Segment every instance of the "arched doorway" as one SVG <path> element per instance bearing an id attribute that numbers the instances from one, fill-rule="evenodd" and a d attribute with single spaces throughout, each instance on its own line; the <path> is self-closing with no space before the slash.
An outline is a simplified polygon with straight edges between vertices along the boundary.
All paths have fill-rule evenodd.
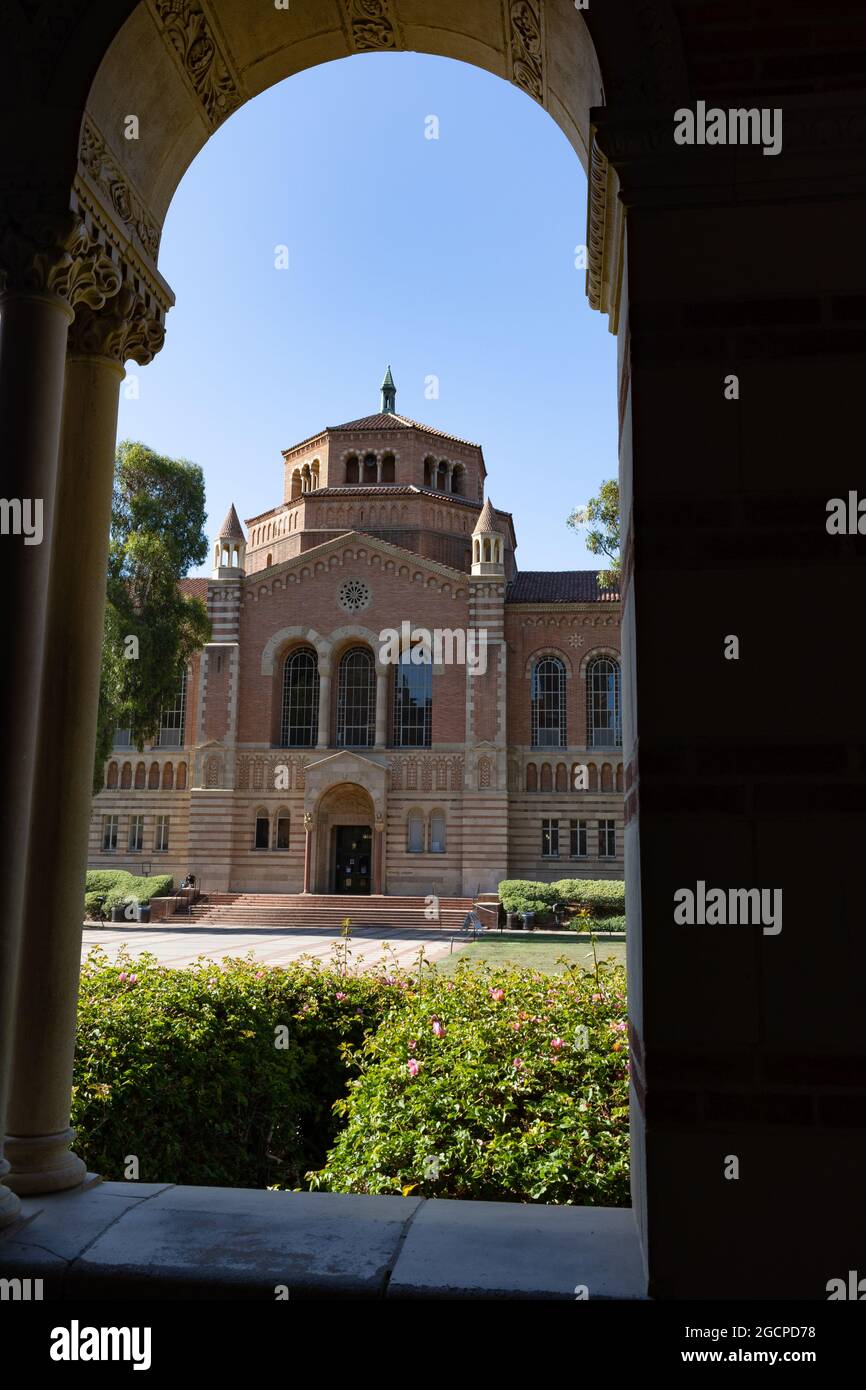
<path id="1" fill-rule="evenodd" d="M 316 838 L 316 859 L 313 892 L 366 896 L 375 890 L 375 813 L 373 800 L 369 792 L 357 783 L 344 782 L 330 788 L 322 794 L 313 814 Z"/>

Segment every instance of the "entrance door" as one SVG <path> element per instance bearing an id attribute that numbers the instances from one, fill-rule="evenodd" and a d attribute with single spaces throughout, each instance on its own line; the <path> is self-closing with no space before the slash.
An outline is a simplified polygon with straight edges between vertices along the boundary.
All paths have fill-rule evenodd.
<path id="1" fill-rule="evenodd" d="M 372 858 L 372 834 L 370 825 L 340 825 L 335 828 L 334 892 L 340 894 L 370 894 Z"/>

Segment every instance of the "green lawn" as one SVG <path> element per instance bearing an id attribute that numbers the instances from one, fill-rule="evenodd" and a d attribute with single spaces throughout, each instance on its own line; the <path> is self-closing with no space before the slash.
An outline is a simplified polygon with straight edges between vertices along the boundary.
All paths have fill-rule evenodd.
<path id="1" fill-rule="evenodd" d="M 506 964 L 534 968 L 550 974 L 561 973 L 566 967 L 559 958 L 565 957 L 567 962 L 589 969 L 593 969 L 593 950 L 591 942 L 533 939 L 532 934 L 525 940 L 503 939 L 488 937 L 459 946 L 455 940 L 453 953 L 436 962 L 436 969 L 444 974 L 452 973 L 460 960 L 466 958 L 473 961 L 485 961 L 493 967 Z M 625 942 L 596 941 L 596 951 L 599 961 L 609 957 L 624 965 L 626 954 Z"/>

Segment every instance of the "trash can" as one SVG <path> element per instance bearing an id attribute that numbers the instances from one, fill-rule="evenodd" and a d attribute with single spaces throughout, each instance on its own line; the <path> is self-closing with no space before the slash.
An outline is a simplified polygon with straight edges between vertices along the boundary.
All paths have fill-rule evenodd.
<path id="1" fill-rule="evenodd" d="M 149 902 L 145 903 L 139 903 L 137 909 L 137 919 L 139 923 L 146 923 L 150 921 L 151 914 L 151 910 Z"/>
<path id="2" fill-rule="evenodd" d="M 535 921 L 536 913 L 533 911 L 527 911 L 523 913 L 523 920 L 524 928 L 529 931 L 535 931 Z"/>
<path id="3" fill-rule="evenodd" d="M 115 904 L 111 910 L 111 918 L 112 922 L 122 922 L 126 920 L 125 909 L 124 904 Z"/>
<path id="4" fill-rule="evenodd" d="M 506 926 L 509 931 L 522 929 L 522 921 L 519 913 L 514 911 L 508 911 L 506 914 Z"/>

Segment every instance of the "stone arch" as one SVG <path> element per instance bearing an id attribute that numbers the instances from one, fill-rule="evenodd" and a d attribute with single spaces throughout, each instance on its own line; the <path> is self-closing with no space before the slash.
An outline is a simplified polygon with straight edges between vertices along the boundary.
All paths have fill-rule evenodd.
<path id="1" fill-rule="evenodd" d="M 129 789 L 132 785 L 132 766 L 128 761 L 123 763 L 120 785 L 122 789 Z"/>
<path id="2" fill-rule="evenodd" d="M 158 762 L 151 762 L 148 778 L 148 787 L 150 790 L 159 789 L 160 785 L 160 770 Z"/>
<path id="3" fill-rule="evenodd" d="M 108 765 L 106 780 L 106 787 L 109 789 L 117 789 L 118 785 L 118 779 L 119 775 L 117 762 L 113 760 Z"/>
<path id="4" fill-rule="evenodd" d="M 598 765 L 591 762 L 588 766 L 588 790 L 592 792 L 598 791 L 599 787 Z"/>
<path id="5" fill-rule="evenodd" d="M 146 785 L 147 775 L 145 763 L 143 761 L 139 761 L 136 767 L 135 778 L 135 789 L 144 789 Z"/>
<path id="6" fill-rule="evenodd" d="M 178 764 L 176 783 L 176 789 L 181 790 L 185 790 L 187 786 L 187 765 L 185 761 Z"/>
<path id="7" fill-rule="evenodd" d="M 537 766 L 534 762 L 530 762 L 526 768 L 526 790 L 533 792 L 538 791 L 538 771 Z"/>
<path id="8" fill-rule="evenodd" d="M 553 658 L 561 662 L 565 670 L 566 679 L 570 679 L 573 674 L 573 668 L 570 658 L 562 649 L 549 644 L 536 648 L 526 659 L 524 665 L 524 676 L 530 678 L 537 662 L 547 658 Z"/>
<path id="9" fill-rule="evenodd" d="M 168 761 L 163 765 L 162 774 L 162 790 L 170 790 L 174 789 L 174 767 L 172 761 Z"/>
<path id="10" fill-rule="evenodd" d="M 600 790 L 609 792 L 614 790 L 613 781 L 613 766 L 606 762 L 602 764 L 600 778 Z"/>
<path id="11" fill-rule="evenodd" d="M 587 670 L 591 662 L 601 657 L 607 657 L 622 665 L 622 655 L 619 649 L 609 646 L 598 645 L 593 647 L 582 656 L 579 668 L 579 678 L 585 681 Z"/>
<path id="12" fill-rule="evenodd" d="M 540 776 L 540 791 L 550 791 L 553 789 L 552 770 L 550 764 L 545 762 L 541 765 Z"/>
<path id="13" fill-rule="evenodd" d="M 556 765 L 555 778 L 555 790 L 558 792 L 564 792 L 568 790 L 568 771 L 565 763 L 560 762 Z"/>
<path id="14" fill-rule="evenodd" d="M 281 628 L 270 637 L 263 648 L 261 660 L 261 674 L 265 676 L 273 676 L 277 657 L 285 654 L 284 649 L 291 644 L 304 642 L 313 646 L 319 654 L 320 665 L 328 662 L 332 642 L 313 629 L 308 629 L 301 626 Z"/>

